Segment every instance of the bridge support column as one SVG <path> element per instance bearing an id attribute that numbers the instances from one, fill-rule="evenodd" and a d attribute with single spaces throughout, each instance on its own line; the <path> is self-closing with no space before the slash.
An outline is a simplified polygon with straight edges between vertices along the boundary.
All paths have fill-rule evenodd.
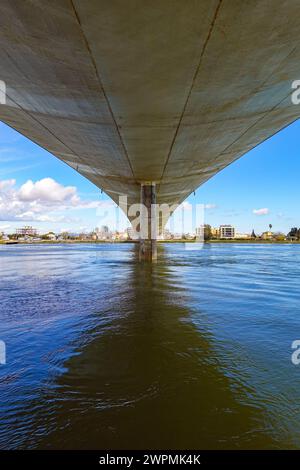
<path id="1" fill-rule="evenodd" d="M 149 261 L 151 262 L 157 260 L 157 238 L 156 215 L 156 187 L 154 183 L 141 184 L 141 208 L 140 221 L 141 219 L 140 228 L 140 244 L 139 257 L 141 261 Z"/>

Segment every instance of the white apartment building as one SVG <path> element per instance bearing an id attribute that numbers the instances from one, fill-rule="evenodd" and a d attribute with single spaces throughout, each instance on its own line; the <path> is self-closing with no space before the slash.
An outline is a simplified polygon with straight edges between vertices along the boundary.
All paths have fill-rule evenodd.
<path id="1" fill-rule="evenodd" d="M 220 225 L 219 231 L 221 240 L 222 239 L 231 239 L 235 238 L 235 227 L 234 227 L 231 225 Z"/>
<path id="2" fill-rule="evenodd" d="M 36 229 L 31 226 L 25 226 L 21 228 L 19 228 L 16 230 L 16 234 L 22 236 L 36 236 L 37 234 L 37 229 Z"/>
<path id="3" fill-rule="evenodd" d="M 196 228 L 195 231 L 196 236 L 198 239 L 202 239 L 204 236 L 204 227 L 203 225 L 201 226 Z"/>

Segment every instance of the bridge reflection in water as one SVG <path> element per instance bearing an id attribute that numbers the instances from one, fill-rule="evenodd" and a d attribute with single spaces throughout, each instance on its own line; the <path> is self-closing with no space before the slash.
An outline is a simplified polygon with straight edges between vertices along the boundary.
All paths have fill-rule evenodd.
<path id="1" fill-rule="evenodd" d="M 7 393 L 4 397 L 7 401 L 1 414 L 6 422 L 6 438 L 10 437 L 9 443 L 2 439 L 3 445 L 14 447 L 99 449 L 154 448 L 264 448 L 281 446 L 275 432 L 267 418 L 268 403 L 259 400 L 254 385 L 249 385 L 250 368 L 236 373 L 244 351 L 237 340 L 235 350 L 227 349 L 227 356 L 223 358 L 210 314 L 210 302 L 221 303 L 221 298 L 214 300 L 214 291 L 208 296 L 202 288 L 206 277 L 213 276 L 217 267 L 238 272 L 240 254 L 234 252 L 217 261 L 208 247 L 204 257 L 172 247 L 160 247 L 160 261 L 154 265 L 137 263 L 133 247 L 127 246 L 113 248 L 84 246 L 67 248 L 39 248 L 17 247 L 29 265 L 34 262 L 34 272 L 28 273 L 28 278 L 40 276 L 40 311 L 29 330 L 21 332 L 19 336 L 19 354 L 23 354 L 26 367 L 26 347 L 29 343 L 35 361 L 23 387 L 13 387 L 9 381 L 4 382 Z M 48 340 L 46 351 L 38 353 L 46 336 Z M 195 293 L 200 289 L 203 293 L 203 306 Z M 61 304 L 53 302 L 55 294 L 61 296 Z M 25 315 L 31 301 L 25 299 Z M 225 322 L 217 327 L 227 330 Z M 49 296 L 47 306 L 41 301 Z M 34 290 L 34 284 L 23 287 Z M 47 257 L 47 267 L 41 268 Z M 224 318 L 231 316 L 228 309 Z"/>

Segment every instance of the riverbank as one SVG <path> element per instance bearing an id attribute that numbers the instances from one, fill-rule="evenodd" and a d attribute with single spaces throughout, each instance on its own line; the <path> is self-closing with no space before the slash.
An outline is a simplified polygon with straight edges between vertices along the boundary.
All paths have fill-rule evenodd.
<path id="1" fill-rule="evenodd" d="M 227 240 L 221 239 L 223 240 L 211 240 L 204 242 L 207 243 L 232 243 L 237 244 L 235 243 L 264 244 L 299 244 L 300 240 L 295 241 L 287 240 L 273 240 L 253 239 L 233 239 Z"/>
<path id="2" fill-rule="evenodd" d="M 94 240 L 55 240 L 23 241 L 19 241 L 15 240 L 7 241 L 0 240 L 0 245 L 54 245 L 59 244 L 61 245 L 76 244 L 131 244 L 138 243 L 138 240 L 120 240 L 116 241 Z M 300 244 L 300 240 L 295 241 L 287 240 L 274 240 L 252 239 L 214 239 L 203 242 L 206 244 Z M 199 243 L 194 240 L 175 239 L 177 240 L 158 240 L 157 243 L 166 243 L 170 244 L 181 243 Z"/>

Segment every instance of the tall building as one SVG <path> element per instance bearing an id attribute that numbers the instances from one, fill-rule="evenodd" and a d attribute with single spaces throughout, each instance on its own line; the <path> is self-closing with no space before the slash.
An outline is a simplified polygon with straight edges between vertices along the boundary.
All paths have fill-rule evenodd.
<path id="1" fill-rule="evenodd" d="M 22 236 L 36 236 L 37 234 L 37 230 L 31 226 L 25 226 L 16 230 L 16 234 Z"/>
<path id="2" fill-rule="evenodd" d="M 112 234 L 111 233 L 108 226 L 104 225 L 99 229 L 98 226 L 95 230 L 96 238 L 99 240 L 107 240 L 111 239 Z"/>
<path id="3" fill-rule="evenodd" d="M 200 225 L 202 226 L 196 228 L 195 231 L 196 236 L 198 239 L 202 239 L 204 236 L 204 225 Z"/>
<path id="4" fill-rule="evenodd" d="M 235 238 L 235 228 L 231 225 L 220 225 L 219 231 L 221 240 L 222 239 L 230 239 Z"/>

